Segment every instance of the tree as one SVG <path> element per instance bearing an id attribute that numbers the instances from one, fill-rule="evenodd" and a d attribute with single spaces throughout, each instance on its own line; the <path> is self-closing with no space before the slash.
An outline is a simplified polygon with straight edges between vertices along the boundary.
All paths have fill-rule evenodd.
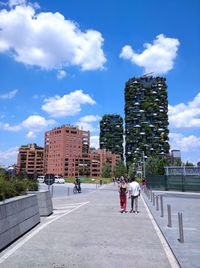
<path id="1" fill-rule="evenodd" d="M 163 175 L 165 174 L 165 170 L 164 168 L 167 164 L 167 162 L 165 158 L 159 158 L 155 156 L 156 157 L 151 157 L 147 158 L 146 163 L 145 161 L 146 175 L 148 175 L 152 174 L 157 175 Z"/>
<path id="2" fill-rule="evenodd" d="M 136 167 L 135 163 L 133 163 L 129 166 L 128 173 L 128 178 L 130 179 L 135 176 L 136 172 Z"/>
<path id="3" fill-rule="evenodd" d="M 194 166 L 194 164 L 190 162 L 187 161 L 185 164 L 185 166 Z"/>
<path id="4" fill-rule="evenodd" d="M 180 158 L 176 158 L 178 159 L 174 159 L 173 164 L 173 166 L 182 166 L 182 163 Z"/>
<path id="5" fill-rule="evenodd" d="M 123 161 L 121 160 L 117 161 L 117 162 L 114 168 L 114 174 L 116 178 L 118 178 L 122 176 L 124 177 L 127 176 L 127 169 Z"/>
<path id="6" fill-rule="evenodd" d="M 102 172 L 102 177 L 105 178 L 110 178 L 111 176 L 111 171 L 112 173 L 111 167 L 109 163 L 104 163 L 102 167 L 102 170 L 101 174 Z"/>

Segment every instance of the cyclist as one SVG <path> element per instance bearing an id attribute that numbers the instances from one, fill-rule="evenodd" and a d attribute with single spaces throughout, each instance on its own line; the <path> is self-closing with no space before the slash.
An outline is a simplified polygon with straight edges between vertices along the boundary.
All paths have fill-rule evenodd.
<path id="1" fill-rule="evenodd" d="M 81 183 L 79 178 L 77 176 L 75 179 L 74 185 L 75 183 L 76 190 L 77 188 L 78 193 L 81 193 Z"/>

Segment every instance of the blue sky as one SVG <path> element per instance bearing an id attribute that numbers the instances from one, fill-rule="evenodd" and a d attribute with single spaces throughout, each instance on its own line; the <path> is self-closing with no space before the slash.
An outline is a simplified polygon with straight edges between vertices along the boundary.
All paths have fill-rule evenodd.
<path id="1" fill-rule="evenodd" d="M 24 0 L 12 0 L 8 1 L 0 1 L 0 137 L 0 166 L 16 163 L 17 150 L 20 145 L 34 142 L 43 146 L 44 140 L 44 131 L 63 124 L 69 124 L 78 125 L 87 130 L 91 130 L 91 144 L 98 148 L 99 119 L 106 113 L 118 113 L 124 116 L 124 86 L 126 81 L 133 76 L 139 76 L 147 72 L 152 72 L 156 75 L 161 75 L 167 78 L 169 103 L 170 139 L 171 149 L 181 149 L 183 161 L 200 162 L 200 98 L 199 74 L 200 56 L 199 50 L 200 44 L 200 2 L 196 0 L 171 0 L 167 1 L 153 0 L 126 0 L 94 1 L 90 0 L 48 1 L 29 2 Z"/>

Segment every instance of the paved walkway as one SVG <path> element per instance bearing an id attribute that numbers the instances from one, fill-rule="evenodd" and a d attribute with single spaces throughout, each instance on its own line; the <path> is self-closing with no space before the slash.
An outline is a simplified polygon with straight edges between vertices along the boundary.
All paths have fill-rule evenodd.
<path id="1" fill-rule="evenodd" d="M 144 194 L 144 198 L 153 216 L 163 233 L 174 253 L 180 264 L 182 268 L 200 268 L 200 230 L 199 226 L 200 222 L 200 193 L 178 192 L 170 192 L 152 191 L 158 196 L 162 195 L 163 199 L 164 217 L 161 217 L 160 204 L 160 196 L 159 199 L 159 210 L 156 210 L 156 208 Z M 181 212 L 183 216 L 184 243 L 180 243 L 179 240 L 178 212 Z M 168 221 L 167 204 L 171 205 L 172 225 L 169 229 L 168 225 L 167 227 Z"/>
<path id="2" fill-rule="evenodd" d="M 110 184 L 102 188 L 87 194 L 83 194 L 66 197 L 65 199 L 54 199 L 54 214 L 47 218 L 43 218 L 40 224 L 5 250 L 0 255 L 0 268 L 30 268 L 34 267 L 63 268 L 67 267 L 94 268 L 134 268 L 178 267 L 169 248 L 165 245 L 165 241 L 159 238 L 160 234 L 155 229 L 148 213 L 148 210 L 142 199 L 139 200 L 139 214 L 119 213 L 119 199 L 116 186 Z"/>

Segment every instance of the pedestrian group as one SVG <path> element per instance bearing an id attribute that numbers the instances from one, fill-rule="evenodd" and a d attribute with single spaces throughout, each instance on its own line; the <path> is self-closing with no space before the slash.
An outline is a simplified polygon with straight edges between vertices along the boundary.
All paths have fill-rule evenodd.
<path id="1" fill-rule="evenodd" d="M 117 179 L 120 201 L 121 213 L 127 213 L 127 193 L 129 198 L 131 199 L 131 208 L 130 213 L 139 213 L 138 208 L 138 198 L 140 195 L 140 193 L 141 189 L 139 184 L 135 179 L 134 177 L 132 178 L 130 183 L 128 184 L 127 180 L 125 178 L 121 177 L 118 181 Z"/>

